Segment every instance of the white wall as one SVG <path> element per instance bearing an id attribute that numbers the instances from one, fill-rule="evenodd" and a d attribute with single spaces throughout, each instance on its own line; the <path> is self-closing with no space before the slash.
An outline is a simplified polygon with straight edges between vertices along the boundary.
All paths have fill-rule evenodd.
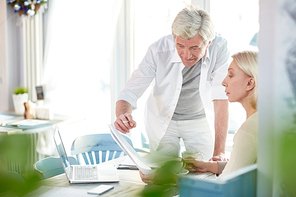
<path id="1" fill-rule="evenodd" d="M 21 27 L 18 23 L 19 17 L 17 13 L 14 13 L 13 9 L 7 5 L 7 0 L 0 0 L 0 111 L 4 111 L 13 110 L 13 106 L 12 99 L 13 89 L 20 85 L 21 85 L 21 63 L 22 56 L 21 33 Z"/>
<path id="2" fill-rule="evenodd" d="M 7 43 L 6 36 L 6 1 L 4 0 L 0 0 L 0 110 L 7 110 L 8 108 L 8 100 L 7 96 L 8 92 L 7 79 L 7 59 L 6 54 L 7 52 L 6 47 Z"/>

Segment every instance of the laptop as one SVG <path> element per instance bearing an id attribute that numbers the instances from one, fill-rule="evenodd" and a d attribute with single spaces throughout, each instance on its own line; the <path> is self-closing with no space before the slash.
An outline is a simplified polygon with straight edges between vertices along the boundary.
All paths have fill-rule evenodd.
<path id="1" fill-rule="evenodd" d="M 61 136 L 59 130 L 58 126 L 57 125 L 54 131 L 54 139 L 58 152 L 60 156 L 65 173 L 69 183 L 81 183 L 102 182 L 119 182 L 119 178 L 118 176 L 116 167 L 112 165 L 71 165 L 67 156 Z"/>

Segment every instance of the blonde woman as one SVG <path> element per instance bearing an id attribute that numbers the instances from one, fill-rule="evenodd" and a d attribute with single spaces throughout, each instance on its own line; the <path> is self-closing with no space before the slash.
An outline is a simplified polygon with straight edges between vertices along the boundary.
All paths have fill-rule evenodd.
<path id="1" fill-rule="evenodd" d="M 237 102 L 241 103 L 246 112 L 246 120 L 237 131 L 234 137 L 233 149 L 229 161 L 225 162 L 221 161 L 206 161 L 193 158 L 183 159 L 188 164 L 189 164 L 187 168 L 191 171 L 196 171 L 205 172 L 209 171 L 218 174 L 224 175 L 248 165 L 256 163 L 257 159 L 257 138 L 258 124 L 257 101 L 257 52 L 249 51 L 244 51 L 235 54 L 232 56 L 233 60 L 228 69 L 228 74 L 221 84 L 225 87 L 225 91 L 228 98 L 229 102 Z"/>

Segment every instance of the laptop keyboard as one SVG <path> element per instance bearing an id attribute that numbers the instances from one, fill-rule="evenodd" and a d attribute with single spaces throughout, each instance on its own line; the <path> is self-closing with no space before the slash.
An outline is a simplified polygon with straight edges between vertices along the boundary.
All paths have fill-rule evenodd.
<path id="1" fill-rule="evenodd" d="M 75 180 L 94 180 L 98 179 L 98 175 L 96 166 L 75 166 L 74 171 L 75 169 Z"/>

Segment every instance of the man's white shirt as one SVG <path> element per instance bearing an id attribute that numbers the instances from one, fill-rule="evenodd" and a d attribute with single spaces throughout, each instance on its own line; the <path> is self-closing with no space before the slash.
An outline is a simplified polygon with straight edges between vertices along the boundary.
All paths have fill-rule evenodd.
<path id="1" fill-rule="evenodd" d="M 161 140 L 164 135 L 174 113 L 179 97 L 181 91 L 183 78 L 182 73 L 184 66 L 177 52 L 174 39 L 172 35 L 169 35 L 162 38 L 150 46 L 147 53 L 137 69 L 133 73 L 125 87 L 120 93 L 117 100 L 124 100 L 128 102 L 132 105 L 133 109 L 137 109 L 137 101 L 153 81 L 154 85 L 152 91 L 147 101 L 145 112 L 145 124 L 146 130 L 149 140 L 150 149 L 156 150 Z M 200 81 L 199 88 L 201 99 L 210 128 L 213 133 L 214 131 L 214 123 L 213 100 L 227 99 L 224 88 L 221 83 L 226 76 L 230 58 L 230 53 L 227 46 L 227 41 L 218 34 L 211 43 L 205 55 L 202 59 Z"/>

